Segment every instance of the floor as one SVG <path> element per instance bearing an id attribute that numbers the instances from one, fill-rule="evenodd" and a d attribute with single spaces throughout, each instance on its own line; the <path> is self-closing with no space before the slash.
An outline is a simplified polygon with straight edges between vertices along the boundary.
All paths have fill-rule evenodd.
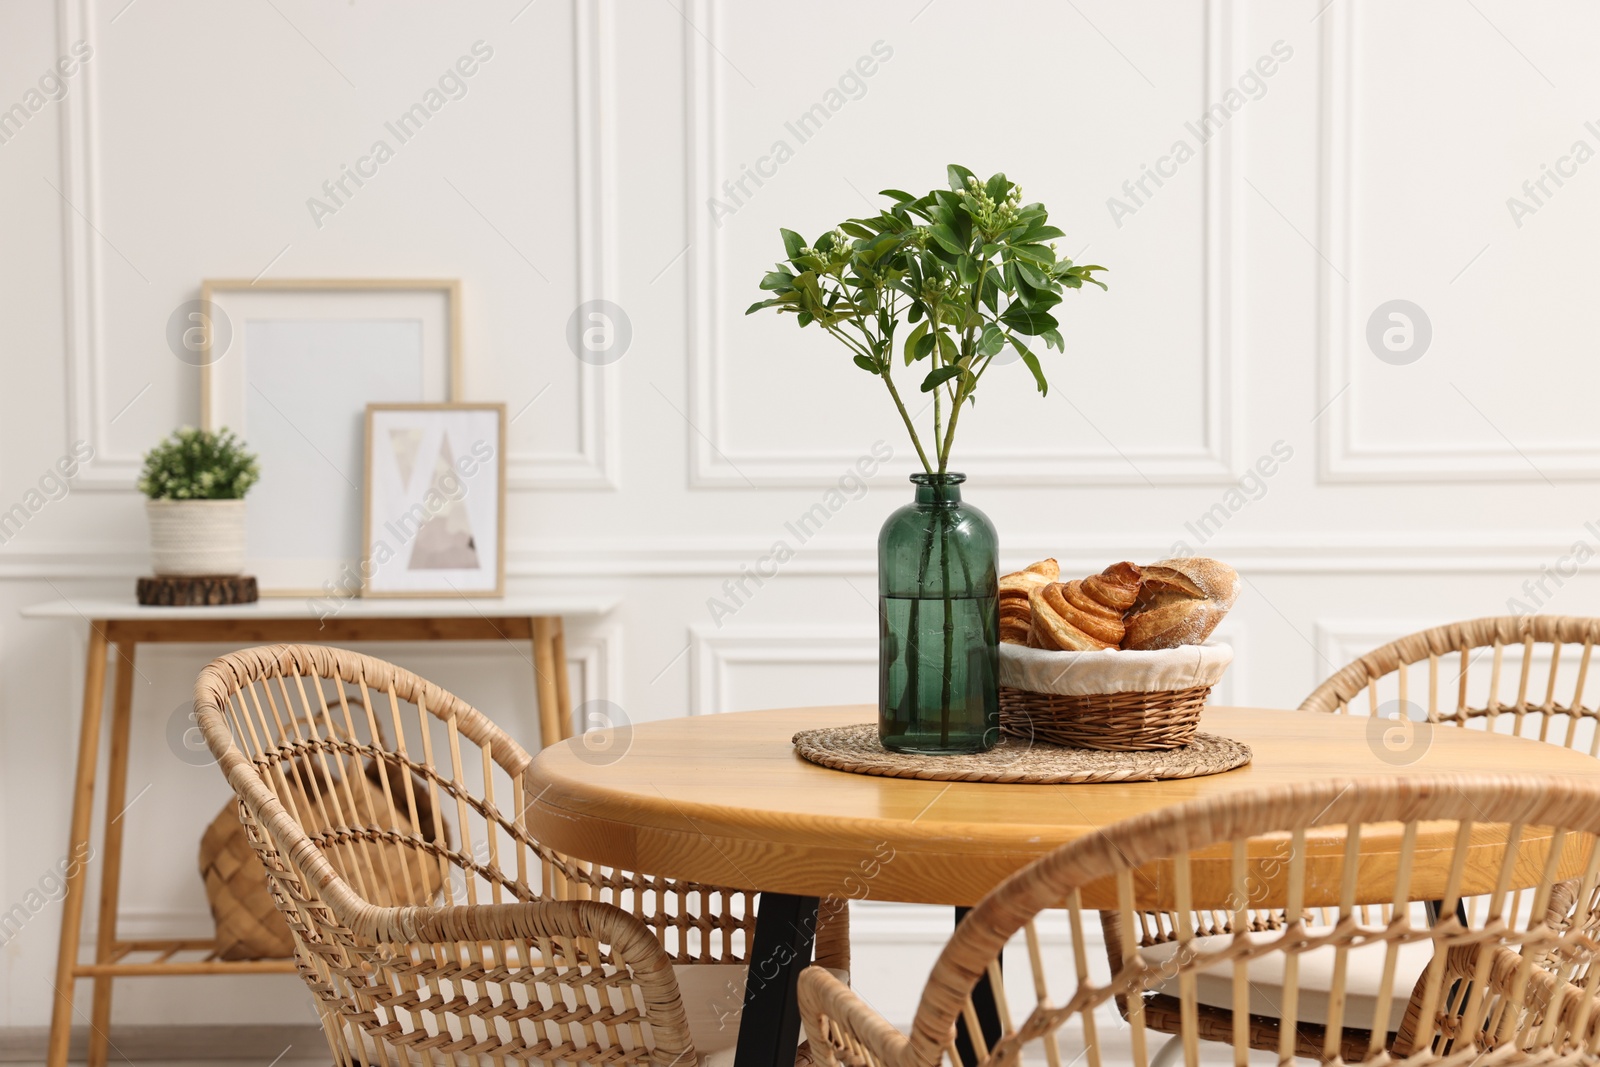
<path id="1" fill-rule="evenodd" d="M 127 1043 L 132 1056 L 111 1052 L 111 1067 L 126 1067 L 132 1063 L 140 1067 L 330 1067 L 331 1059 L 315 1030 L 285 1048 L 281 1031 L 275 1034 L 239 1032 L 242 1042 L 235 1055 L 227 1059 L 155 1059 L 142 1056 L 138 1038 Z M 1130 1028 L 1108 1004 L 1095 1013 L 1101 1065 L 1105 1067 L 1119 1067 L 1132 1063 Z M 1089 1067 L 1090 1061 L 1079 1025 L 1073 1022 L 1061 1036 L 1061 1062 L 1064 1067 Z M 1207 1065 L 1232 1063 L 1230 1048 L 1217 1044 L 1202 1044 L 1201 1062 Z M 1277 1061 L 1271 1053 L 1259 1052 L 1251 1054 L 1252 1067 L 1264 1067 Z M 43 1067 L 43 1062 L 0 1057 L 6 1067 Z M 1149 1052 L 1152 1057 L 1166 1040 L 1163 1035 L 1149 1034 Z M 1022 1061 L 1030 1067 L 1036 1062 L 1043 1067 L 1044 1056 L 1032 1048 Z M 252 1042 L 259 1048 L 244 1047 Z"/>
<path id="2" fill-rule="evenodd" d="M 258 1061 L 242 1058 L 225 1060 L 191 1060 L 139 1061 L 137 1067 L 238 1067 Z M 1116 1047 L 1108 1040 L 1101 1050 L 1103 1067 L 1118 1067 L 1132 1062 L 1126 1049 Z M 1222 1045 L 1203 1047 L 1201 1061 L 1205 1064 L 1228 1064 L 1232 1062 L 1230 1050 Z M 277 1060 L 271 1067 L 329 1067 L 329 1058 L 325 1055 L 317 1058 Z M 1252 1054 L 1251 1063 L 1262 1067 L 1276 1063 L 1276 1057 L 1266 1053 Z M 1075 1064 L 1079 1067 L 1085 1067 L 1088 1061 L 1079 1048 L 1074 1054 L 1077 1058 L 1063 1056 L 1063 1064 Z M 43 1067 L 43 1064 L 27 1064 L 20 1067 Z M 264 1058 L 258 1062 L 264 1067 L 270 1062 Z M 113 1056 L 112 1067 L 118 1067 L 119 1061 Z M 120 1061 L 123 1066 L 133 1061 Z M 1033 1061 L 1024 1059 L 1025 1064 Z"/>

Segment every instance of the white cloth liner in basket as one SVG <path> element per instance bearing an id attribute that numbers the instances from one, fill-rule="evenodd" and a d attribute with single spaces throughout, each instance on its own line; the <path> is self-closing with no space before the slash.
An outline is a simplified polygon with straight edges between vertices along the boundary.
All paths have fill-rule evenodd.
<path id="1" fill-rule="evenodd" d="M 1084 652 L 1043 650 L 1004 642 L 999 647 L 999 684 L 1023 690 L 1069 696 L 1080 696 L 1124 692 L 1159 692 L 1215 685 L 1233 659 L 1232 647 L 1224 644 L 1187 645 L 1172 649 L 1147 651 L 1111 650 Z"/>

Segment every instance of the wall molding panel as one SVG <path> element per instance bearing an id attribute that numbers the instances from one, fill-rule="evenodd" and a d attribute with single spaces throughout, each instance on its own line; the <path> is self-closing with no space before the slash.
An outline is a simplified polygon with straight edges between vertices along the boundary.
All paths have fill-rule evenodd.
<path id="1" fill-rule="evenodd" d="M 1233 652 L 1233 662 L 1212 691 L 1208 703 L 1220 706 L 1247 707 L 1254 706 L 1249 697 L 1248 671 L 1238 669 L 1240 663 L 1249 663 L 1249 640 L 1241 622 L 1236 618 L 1226 618 L 1210 638 L 1208 642 L 1229 645 Z"/>
<path id="2" fill-rule="evenodd" d="M 721 0 L 687 0 L 692 12 L 683 36 L 688 100 L 689 341 L 690 484 L 701 487 L 829 486 L 856 457 L 848 452 L 804 449 L 743 451 L 728 440 L 727 400 L 720 375 L 725 355 L 721 324 L 740 310 L 726 306 L 718 291 L 723 269 L 720 234 L 704 207 L 718 175 L 724 121 L 721 100 L 725 79 L 717 43 Z M 1234 480 L 1242 427 L 1231 331 L 1235 299 L 1233 256 L 1235 217 L 1234 191 L 1239 132 L 1231 124 L 1203 147 L 1205 163 L 1203 219 L 1205 269 L 1203 338 L 1205 429 L 1203 439 L 1188 448 L 1162 451 L 964 451 L 963 469 L 986 484 L 1039 487 L 1087 484 L 1138 486 L 1229 483 Z M 1203 98 L 1214 101 L 1230 88 L 1229 71 L 1239 31 L 1231 0 L 1207 0 Z"/>
<path id="3" fill-rule="evenodd" d="M 1488 444 L 1477 441 L 1438 441 L 1423 447 L 1399 447 L 1360 439 L 1355 423 L 1362 390 L 1357 381 L 1358 360 L 1372 358 L 1361 346 L 1364 335 L 1363 310 L 1354 303 L 1366 254 L 1380 255 L 1384 242 L 1363 240 L 1358 173 L 1361 161 L 1383 157 L 1363 141 L 1357 115 L 1357 67 L 1361 59 L 1360 22 L 1372 10 L 1357 4 L 1334 5 L 1320 20 L 1321 56 L 1319 90 L 1322 137 L 1320 188 L 1320 246 L 1327 253 L 1319 264 L 1322 326 L 1318 405 L 1320 476 L 1327 482 L 1362 484 L 1401 482 L 1535 482 L 1600 478 L 1600 435 L 1565 447 L 1513 442 L 1501 435 Z"/>
<path id="4" fill-rule="evenodd" d="M 625 658 L 623 652 L 623 631 L 620 624 L 609 622 L 573 629 L 567 636 L 567 664 L 580 683 L 573 694 L 574 715 L 579 715 L 585 703 L 600 700 L 623 704 Z"/>
<path id="5" fill-rule="evenodd" d="M 61 205 L 66 321 L 66 448 L 81 439 L 95 445 L 97 455 L 82 468 L 75 485 L 84 489 L 134 492 L 141 456 L 107 450 L 110 422 L 118 414 L 104 390 L 105 343 L 103 257 L 99 228 L 102 221 L 97 64 L 85 63 L 78 74 L 83 83 L 61 99 L 61 191 L 72 206 Z M 575 272 L 578 303 L 615 296 L 616 191 L 614 129 L 616 108 L 613 4 L 572 0 L 574 27 L 572 50 L 575 78 L 574 151 L 577 175 Z M 580 444 L 576 452 L 537 452 L 510 448 L 507 457 L 507 488 L 513 490 L 618 489 L 621 464 L 617 367 L 581 363 L 576 398 Z M 59 46 L 84 38 L 95 48 L 103 19 L 93 17 L 94 0 L 56 0 Z M 464 323 L 465 349 L 471 352 L 471 323 Z M 197 295 L 201 279 L 194 278 L 193 289 Z"/>
<path id="6" fill-rule="evenodd" d="M 615 117 L 616 112 L 614 10 L 609 0 L 573 0 L 575 85 L 576 91 L 575 142 L 578 182 L 575 212 L 578 228 L 576 272 L 579 302 L 616 297 L 616 176 Z M 581 362 L 578 394 L 580 449 L 576 455 L 508 452 L 507 484 L 510 489 L 619 488 L 621 457 L 617 364 L 601 366 Z"/>
<path id="7" fill-rule="evenodd" d="M 878 659 L 875 631 L 859 626 L 819 625 L 769 626 L 731 626 L 721 630 L 702 624 L 690 626 L 690 665 L 689 714 L 702 715 L 734 710 L 724 698 L 731 671 L 743 666 L 809 664 L 818 666 L 876 664 Z"/>

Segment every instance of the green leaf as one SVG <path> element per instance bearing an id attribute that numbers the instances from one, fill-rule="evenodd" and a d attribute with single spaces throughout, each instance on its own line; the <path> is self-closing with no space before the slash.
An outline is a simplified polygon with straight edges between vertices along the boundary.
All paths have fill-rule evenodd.
<path id="1" fill-rule="evenodd" d="M 1045 265 L 1053 265 L 1056 261 L 1056 255 L 1047 245 L 1032 243 L 1012 245 L 1013 251 L 1017 255 Z"/>
<path id="2" fill-rule="evenodd" d="M 959 214 L 964 214 L 962 202 L 954 193 L 941 190 L 934 190 L 932 194 L 938 208 L 947 213 L 948 219 L 952 220 Z"/>
<path id="3" fill-rule="evenodd" d="M 958 365 L 946 365 L 931 371 L 924 379 L 919 390 L 923 392 L 930 392 L 942 383 L 963 373 L 964 368 Z"/>
<path id="4" fill-rule="evenodd" d="M 846 233 L 852 236 L 864 239 L 871 239 L 877 236 L 874 232 L 861 224 L 853 221 L 849 221 L 842 224 L 840 228 Z"/>
<path id="5" fill-rule="evenodd" d="M 918 198 L 911 194 L 900 190 L 891 188 L 880 190 L 879 195 L 887 196 L 899 202 L 915 201 Z"/>
<path id="6" fill-rule="evenodd" d="M 853 357 L 854 363 L 858 366 L 872 374 L 877 375 L 881 373 L 879 366 L 875 361 L 864 355 L 858 354 Z"/>
<path id="7" fill-rule="evenodd" d="M 1038 360 L 1027 346 L 1018 337 L 1012 336 L 1008 339 L 1034 377 L 1038 391 L 1043 395 L 1047 395 L 1048 389 L 1048 384 Z"/>
<path id="8" fill-rule="evenodd" d="M 806 245 L 804 238 L 799 234 L 789 229 L 780 228 L 780 233 L 784 242 L 786 254 L 791 261 L 797 259 Z"/>
<path id="9" fill-rule="evenodd" d="M 996 324 L 992 322 L 985 324 L 979 344 L 978 351 L 980 356 L 988 357 L 996 354 L 1005 346 L 1005 332 Z"/>
<path id="10" fill-rule="evenodd" d="M 920 360 L 926 358 L 932 353 L 936 343 L 934 335 L 930 333 L 923 336 L 918 340 L 914 350 L 914 360 Z"/>
<path id="11" fill-rule="evenodd" d="M 754 303 L 747 308 L 745 314 L 748 315 L 756 311 L 769 307 L 790 303 L 787 298 L 773 298 Z"/>
<path id="12" fill-rule="evenodd" d="M 922 321 L 910 334 L 906 339 L 903 350 L 905 362 L 908 366 L 917 358 L 914 354 L 916 348 L 928 331 L 929 325 L 928 321 Z"/>
<path id="13" fill-rule="evenodd" d="M 1035 310 L 1013 303 L 1001 317 L 1001 321 L 1015 333 L 1030 335 L 1038 335 L 1047 330 L 1056 328 L 1059 324 L 1056 319 L 1047 312 Z"/>
<path id="14" fill-rule="evenodd" d="M 952 254 L 959 255 L 967 251 L 966 246 L 962 243 L 954 230 L 948 225 L 941 223 L 935 225 L 930 228 L 931 235 L 939 245 Z"/>
<path id="15" fill-rule="evenodd" d="M 1011 184 L 1006 178 L 1003 171 L 992 176 L 985 185 L 985 192 L 990 198 L 998 203 L 1003 201 L 1010 189 Z"/>
<path id="16" fill-rule="evenodd" d="M 815 304 L 820 305 L 822 301 L 821 294 L 815 272 L 811 271 L 806 271 L 796 277 L 796 284 Z"/>
<path id="17" fill-rule="evenodd" d="M 956 344 L 949 334 L 941 330 L 937 335 L 938 344 L 940 349 L 941 357 L 947 365 L 955 365 L 960 357 Z"/>
<path id="18" fill-rule="evenodd" d="M 1025 240 L 1030 243 L 1035 243 L 1064 237 L 1065 233 L 1057 227 L 1049 225 L 1040 225 L 1029 229 L 1025 235 Z"/>
<path id="19" fill-rule="evenodd" d="M 815 317 L 812 313 L 805 311 L 800 311 L 797 317 L 798 324 L 803 327 L 811 323 Z"/>
<path id="20" fill-rule="evenodd" d="M 977 282 L 980 272 L 978 262 L 970 256 L 964 254 L 957 257 L 956 264 L 958 276 L 962 284 L 971 286 Z"/>
<path id="21" fill-rule="evenodd" d="M 764 275 L 759 287 L 765 290 L 784 291 L 792 288 L 794 276 L 786 271 L 773 271 Z"/>
<path id="22" fill-rule="evenodd" d="M 1086 280 L 1099 286 L 1104 290 L 1108 288 L 1103 282 L 1093 276 L 1090 272 L 1107 270 L 1107 268 L 1096 265 L 1072 265 L 1062 272 L 1063 284 L 1073 284 L 1073 287 L 1081 287 L 1081 282 Z"/>
<path id="23" fill-rule="evenodd" d="M 1014 260 L 1019 273 L 1024 280 L 1035 289 L 1045 289 L 1051 284 L 1044 275 L 1040 273 L 1034 264 L 1020 257 Z"/>
<path id="24" fill-rule="evenodd" d="M 1048 346 L 1054 347 L 1058 351 L 1065 352 L 1064 340 L 1058 329 L 1049 329 L 1040 334 Z"/>
<path id="25" fill-rule="evenodd" d="M 1059 304 L 1062 297 L 1055 287 L 1051 287 L 1034 293 L 1032 298 L 1027 305 L 1030 310 L 1037 311 L 1047 311 Z"/>
<path id="26" fill-rule="evenodd" d="M 961 191 L 967 188 L 967 179 L 975 177 L 971 171 L 964 167 L 956 164 L 949 164 L 947 168 L 947 178 L 949 186 L 952 191 Z"/>

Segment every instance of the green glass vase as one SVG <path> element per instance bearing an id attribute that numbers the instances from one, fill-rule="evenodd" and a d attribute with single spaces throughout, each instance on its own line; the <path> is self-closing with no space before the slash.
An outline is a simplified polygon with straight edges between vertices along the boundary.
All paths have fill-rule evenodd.
<path id="1" fill-rule="evenodd" d="M 962 473 L 912 474 L 916 499 L 895 511 L 881 528 L 878 545 L 880 611 L 879 730 L 882 743 L 889 750 L 927 754 L 977 753 L 991 748 L 999 739 L 997 533 L 984 513 L 961 501 Z"/>

